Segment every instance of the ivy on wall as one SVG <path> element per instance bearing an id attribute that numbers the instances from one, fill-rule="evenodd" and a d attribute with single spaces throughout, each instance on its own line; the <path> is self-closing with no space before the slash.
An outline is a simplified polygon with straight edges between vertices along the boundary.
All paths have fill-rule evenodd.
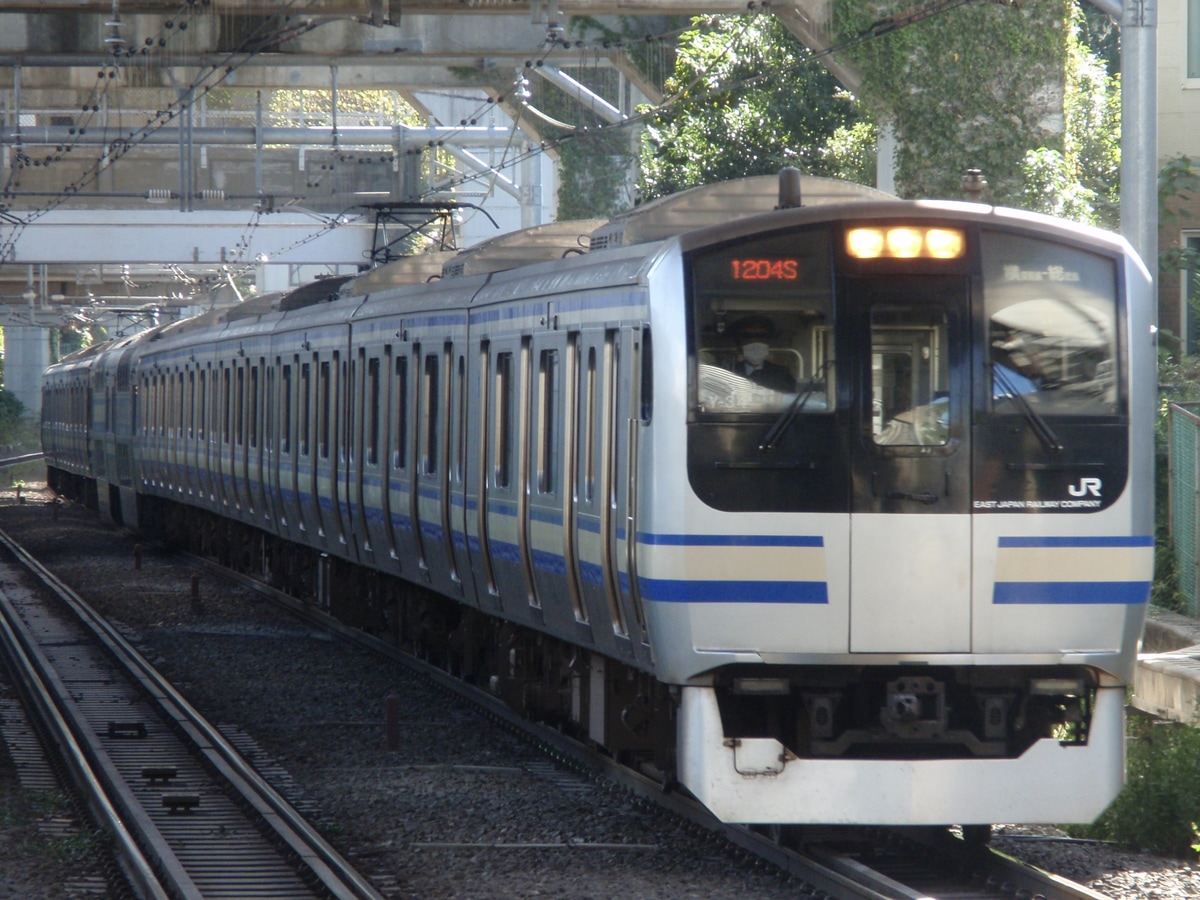
<path id="1" fill-rule="evenodd" d="M 1022 205 L 1025 154 L 1040 148 L 1063 153 L 1064 75 L 1071 32 L 1072 4 L 1067 0 L 1027 0 L 1018 7 L 991 3 L 972 3 L 855 46 L 845 56 L 864 78 L 858 95 L 879 120 L 891 119 L 897 138 L 897 191 L 904 197 L 961 197 L 960 177 L 967 168 L 982 168 L 989 183 L 988 199 L 1010 205 Z M 910 0 L 863 4 L 860 0 L 834 0 L 834 43 L 850 40 L 882 17 L 907 10 Z"/>

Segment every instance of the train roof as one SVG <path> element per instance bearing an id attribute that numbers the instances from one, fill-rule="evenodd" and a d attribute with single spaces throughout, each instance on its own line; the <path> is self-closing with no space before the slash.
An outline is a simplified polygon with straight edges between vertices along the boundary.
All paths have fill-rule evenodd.
<path id="1" fill-rule="evenodd" d="M 445 264 L 442 275 L 446 278 L 485 274 L 562 258 L 567 255 L 587 252 L 589 248 L 589 235 L 605 223 L 602 219 L 560 221 L 497 236 L 463 250 Z"/>
<path id="2" fill-rule="evenodd" d="M 457 255 L 457 251 L 434 251 L 401 258 L 355 277 L 344 283 L 339 292 L 341 297 L 369 295 L 390 288 L 423 283 L 442 277 L 443 267 Z"/>
<path id="3" fill-rule="evenodd" d="M 592 251 L 658 241 L 686 232 L 768 212 L 785 204 L 781 198 L 784 182 L 782 176 L 764 175 L 701 186 L 650 201 L 612 219 L 592 233 L 589 246 Z M 790 198 L 787 204 L 807 207 L 866 200 L 895 200 L 893 196 L 877 189 L 837 179 L 805 175 L 799 175 L 799 198 Z"/>

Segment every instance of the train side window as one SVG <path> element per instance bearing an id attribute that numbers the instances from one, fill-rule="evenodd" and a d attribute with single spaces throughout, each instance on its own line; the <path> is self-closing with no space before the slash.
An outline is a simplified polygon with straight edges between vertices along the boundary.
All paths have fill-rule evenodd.
<path id="1" fill-rule="evenodd" d="M 329 458 L 330 448 L 331 422 L 331 365 L 329 361 L 321 361 L 319 369 L 318 381 L 319 403 L 317 412 L 318 418 L 318 454 L 320 458 L 325 459 Z"/>
<path id="2" fill-rule="evenodd" d="M 275 445 L 275 438 L 274 434 L 276 401 L 275 395 L 277 360 L 274 367 L 267 365 L 267 360 L 262 360 L 262 368 L 265 374 L 265 381 L 262 402 L 262 441 L 265 452 L 271 452 Z"/>
<path id="3" fill-rule="evenodd" d="M 229 367 L 222 367 L 221 412 L 220 418 L 221 424 L 220 435 L 222 443 L 229 444 L 231 435 L 232 385 L 232 376 Z"/>
<path id="4" fill-rule="evenodd" d="M 372 465 L 378 465 L 378 457 L 381 389 L 380 382 L 380 359 L 372 358 L 367 361 L 367 405 L 366 463 Z"/>
<path id="5" fill-rule="evenodd" d="M 311 370 L 311 364 L 306 362 L 302 364 L 300 371 L 300 394 L 298 410 L 299 416 L 298 448 L 300 456 L 309 457 L 310 424 L 312 397 Z"/>
<path id="6" fill-rule="evenodd" d="M 983 233 L 984 289 L 991 408 L 998 414 L 1019 414 L 1022 402 L 1037 413 L 1051 415 L 1111 415 L 1120 413 L 1116 263 L 1113 259 L 1041 239 L 1001 232 Z"/>
<path id="7" fill-rule="evenodd" d="M 408 357 L 402 353 L 395 359 L 395 394 L 396 398 L 394 431 L 396 440 L 393 456 L 393 467 L 398 470 L 404 470 L 407 466 L 408 426 L 409 405 L 408 380 Z"/>
<path id="8" fill-rule="evenodd" d="M 423 441 L 422 472 L 428 475 L 436 474 L 437 470 L 439 414 L 439 359 L 437 354 L 429 354 L 425 356 L 423 392 L 421 407 L 423 423 L 422 434 Z"/>
<path id="9" fill-rule="evenodd" d="M 653 404 L 653 361 L 651 331 L 648 327 L 642 330 L 640 369 L 640 414 L 641 422 L 647 425 L 651 423 Z"/>
<path id="10" fill-rule="evenodd" d="M 236 367 L 236 381 L 234 413 L 234 430 L 235 442 L 237 446 L 244 446 L 245 440 L 245 402 L 246 380 L 245 367 L 240 365 Z"/>
<path id="11" fill-rule="evenodd" d="M 280 440 L 280 449 L 283 454 L 291 454 L 293 411 L 293 372 L 292 365 L 287 364 L 282 367 L 281 377 L 282 395 L 282 416 Z"/>
<path id="12" fill-rule="evenodd" d="M 208 406 L 207 383 L 207 371 L 202 369 L 199 373 L 199 406 L 197 418 L 197 436 L 202 442 L 206 437 L 206 418 Z"/>
<path id="13" fill-rule="evenodd" d="M 257 448 L 259 444 L 259 433 L 260 421 L 259 408 L 260 370 L 258 366 L 252 366 L 250 370 L 249 401 L 249 439 L 251 448 Z"/>
<path id="14" fill-rule="evenodd" d="M 465 356 L 459 354 L 457 365 L 457 442 L 455 452 L 455 478 L 457 482 L 463 483 L 465 475 L 466 432 L 466 371 Z"/>
<path id="15" fill-rule="evenodd" d="M 512 447 L 514 406 L 513 401 L 514 380 L 513 375 L 513 353 L 503 352 L 496 355 L 495 384 L 496 410 L 493 445 L 495 454 L 493 464 L 494 482 L 497 487 L 506 488 L 510 486 L 512 474 Z"/>
<path id="16" fill-rule="evenodd" d="M 556 433 L 557 423 L 555 412 L 560 401 L 559 368 L 559 355 L 557 349 L 543 349 L 539 354 L 538 377 L 538 391 L 540 406 L 539 436 L 537 462 L 537 481 L 539 493 L 554 493 L 557 485 L 557 468 L 555 464 L 555 449 L 559 444 Z"/>
<path id="17" fill-rule="evenodd" d="M 597 376 L 597 349 L 593 346 L 588 349 L 587 364 L 584 389 L 585 393 L 583 411 L 585 418 L 584 432 L 585 436 L 585 469 L 582 480 L 583 488 L 582 493 L 585 501 L 590 502 L 594 499 L 595 485 L 598 414 L 598 396 L 599 382 Z"/>

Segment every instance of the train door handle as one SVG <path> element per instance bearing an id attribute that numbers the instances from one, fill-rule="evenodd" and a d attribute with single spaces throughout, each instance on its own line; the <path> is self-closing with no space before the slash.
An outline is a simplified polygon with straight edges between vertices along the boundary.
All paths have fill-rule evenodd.
<path id="1" fill-rule="evenodd" d="M 927 505 L 931 505 L 937 502 L 939 498 L 934 492 L 928 491 L 890 491 L 885 494 L 885 498 L 889 500 L 912 500 Z"/>

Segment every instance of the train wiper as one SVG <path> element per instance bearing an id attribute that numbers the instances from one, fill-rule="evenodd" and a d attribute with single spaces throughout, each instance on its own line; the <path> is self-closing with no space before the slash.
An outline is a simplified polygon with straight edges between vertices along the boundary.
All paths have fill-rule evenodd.
<path id="1" fill-rule="evenodd" d="M 826 372 L 834 360 L 827 360 L 814 375 L 808 387 L 802 392 L 797 392 L 796 396 L 786 410 L 785 409 L 764 435 L 758 446 L 760 452 L 768 452 L 773 449 L 780 437 L 792 423 L 798 413 L 815 392 L 819 384 L 824 384 Z"/>
<path id="2" fill-rule="evenodd" d="M 1046 421 L 1028 402 L 1020 391 L 1016 389 L 1001 367 L 993 361 L 988 364 L 994 380 L 1011 400 L 1016 404 L 1047 451 L 1056 454 L 1064 449 L 1056 433 Z"/>

